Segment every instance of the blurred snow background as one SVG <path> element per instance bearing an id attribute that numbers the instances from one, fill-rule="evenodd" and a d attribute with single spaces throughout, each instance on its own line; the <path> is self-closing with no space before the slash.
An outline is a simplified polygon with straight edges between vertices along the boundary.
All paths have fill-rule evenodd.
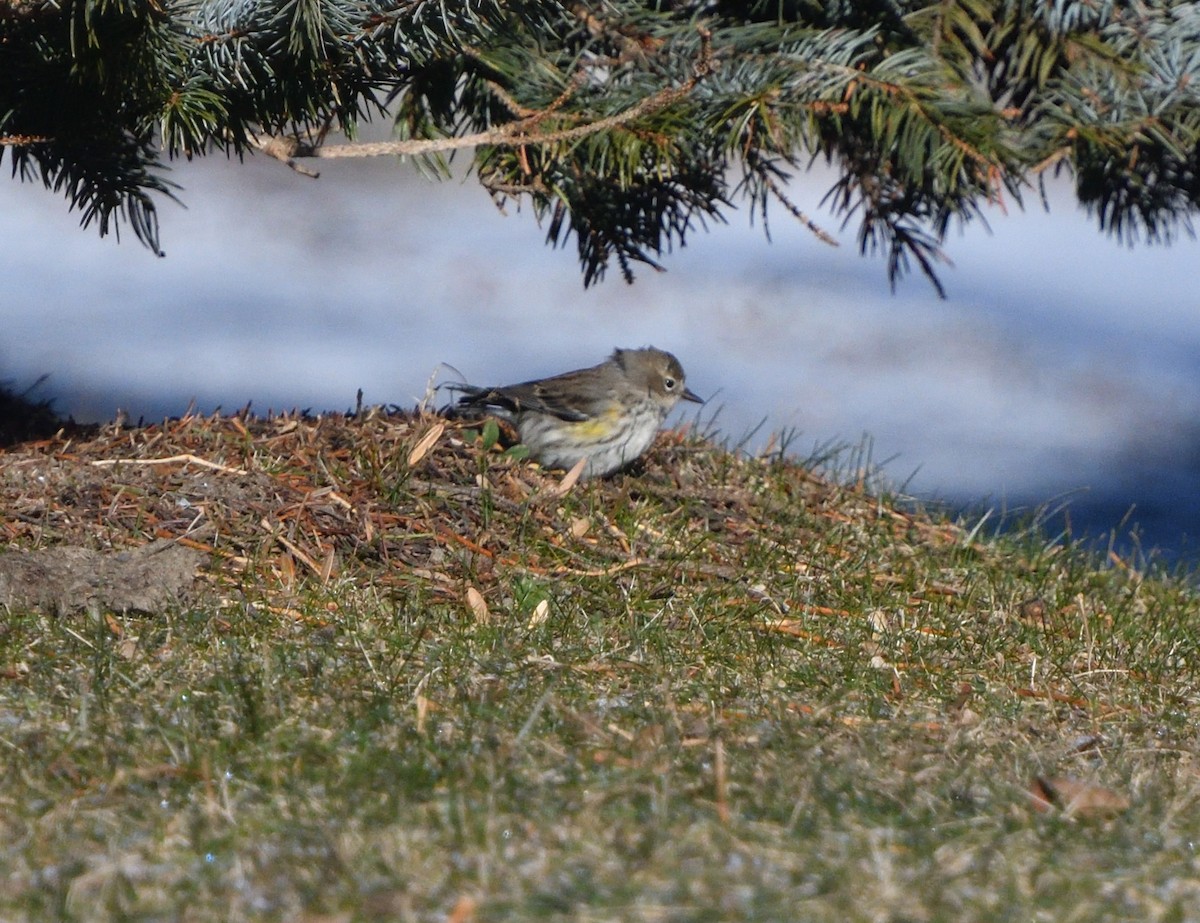
<path id="1" fill-rule="evenodd" d="M 873 457 L 912 494 L 963 504 L 1019 509 L 1069 494 L 1072 525 L 1095 533 L 1116 526 L 1131 507 L 1146 542 L 1195 556 L 1187 537 L 1200 534 L 1200 298 L 1194 280 L 1200 244 L 1128 249 L 1100 234 L 1062 188 L 1052 189 L 1052 212 L 996 209 L 947 244 L 955 266 L 942 271 L 950 299 L 941 302 L 923 279 L 912 276 L 891 294 L 882 260 L 860 258 L 854 236 L 817 207 L 831 178 L 813 174 L 792 184 L 793 198 L 843 243 L 833 250 L 778 211 L 769 244 L 741 211 L 663 260 L 667 273 L 640 268 L 636 285 L 627 286 L 614 271 L 600 287 L 584 292 L 573 249 L 553 251 L 528 212 L 501 215 L 473 181 L 432 184 L 392 161 L 321 162 L 323 177 L 312 182 L 265 158 L 240 165 L 215 157 L 175 167 L 186 209 L 162 203 L 164 259 L 156 259 L 128 234 L 120 243 L 80 228 L 61 197 L 32 184 L 0 183 L 1 377 L 21 389 L 48 372 L 50 379 L 37 393 L 80 420 L 109 420 L 118 408 L 151 421 L 182 413 L 193 399 L 199 408 L 348 410 L 361 387 L 368 403 L 414 404 L 441 362 L 450 363 L 475 383 L 504 383 L 594 364 L 618 346 L 655 345 L 676 352 L 688 373 L 688 385 L 720 407 L 717 427 L 734 442 L 766 419 L 752 446 L 781 428 L 799 433 L 790 443 L 800 456 L 828 443 L 873 440 Z"/>

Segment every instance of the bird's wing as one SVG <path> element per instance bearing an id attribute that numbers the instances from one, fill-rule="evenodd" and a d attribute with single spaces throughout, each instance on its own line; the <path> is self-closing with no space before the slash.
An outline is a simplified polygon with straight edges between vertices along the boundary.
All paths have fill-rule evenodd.
<path id="1" fill-rule="evenodd" d="M 530 412 L 548 414 L 568 422 L 581 422 L 596 416 L 602 408 L 595 406 L 597 402 L 581 396 L 578 392 L 578 378 L 574 378 L 571 386 L 564 387 L 561 380 L 569 376 L 557 377 L 492 388 L 484 388 L 466 385 L 455 385 L 456 389 L 464 393 L 458 404 L 465 406 L 493 406 L 513 413 Z M 580 373 L 569 373 L 575 377 Z"/>

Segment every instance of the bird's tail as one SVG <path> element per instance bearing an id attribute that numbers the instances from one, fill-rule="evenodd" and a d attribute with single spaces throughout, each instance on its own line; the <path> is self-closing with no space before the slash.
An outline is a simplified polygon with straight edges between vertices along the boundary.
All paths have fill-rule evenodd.
<path id="1" fill-rule="evenodd" d="M 496 410 L 513 414 L 519 409 L 515 401 L 494 388 L 479 387 L 462 383 L 449 383 L 444 386 L 448 391 L 457 392 L 462 395 L 442 410 L 443 415 L 454 418 L 476 419 Z"/>

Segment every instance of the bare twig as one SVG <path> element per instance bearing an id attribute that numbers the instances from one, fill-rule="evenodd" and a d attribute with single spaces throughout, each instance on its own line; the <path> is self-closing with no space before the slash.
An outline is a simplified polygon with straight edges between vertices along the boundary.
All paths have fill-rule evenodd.
<path id="1" fill-rule="evenodd" d="M 664 89 L 620 113 L 575 127 L 544 132 L 531 131 L 532 126 L 544 118 L 541 114 L 486 131 L 463 136 L 438 139 L 415 139 L 373 143 L 332 145 L 312 148 L 299 143 L 291 153 L 291 157 L 314 157 L 323 158 L 425 155 L 485 145 L 512 147 L 534 144 L 542 145 L 574 140 L 614 128 L 670 105 L 689 94 L 696 81 L 692 78 L 681 87 Z"/>
<path id="2" fill-rule="evenodd" d="M 246 474 L 246 470 L 230 467 L 204 459 L 189 453 L 156 459 L 104 459 L 91 462 L 93 466 L 104 467 L 123 464 L 134 465 L 153 465 L 183 463 L 189 463 L 230 474 Z"/>
<path id="3" fill-rule="evenodd" d="M 49 143 L 55 141 L 54 137 L 37 135 L 18 135 L 6 135 L 0 136 L 0 146 L 25 146 L 34 144 Z"/>
<path id="4" fill-rule="evenodd" d="M 839 243 L 836 239 L 813 221 L 788 198 L 775 180 L 764 171 L 760 171 L 760 177 L 764 184 L 774 196 L 791 214 L 814 234 L 819 240 L 833 247 L 838 247 Z"/>
<path id="5" fill-rule="evenodd" d="M 318 146 L 301 140 L 298 136 L 279 136 L 261 135 L 251 132 L 250 137 L 253 143 L 264 153 L 285 163 L 296 172 L 314 179 L 319 178 L 319 173 L 297 163 L 295 158 L 320 156 L 317 152 Z"/>
<path id="6" fill-rule="evenodd" d="M 596 14 L 595 4 L 573 3 L 569 9 L 582 23 L 594 38 L 604 38 L 617 45 L 620 50 L 620 56 L 614 63 L 619 64 L 631 61 L 641 62 L 646 59 L 648 50 L 656 49 L 662 42 L 647 34 L 631 35 L 628 30 L 613 26 Z"/>
<path id="7" fill-rule="evenodd" d="M 253 135 L 252 140 L 265 153 L 286 163 L 298 172 L 315 177 L 315 173 L 300 167 L 296 161 L 301 158 L 328 158 L 392 156 L 422 156 L 481 146 L 521 147 L 528 145 L 545 145 L 571 141 L 613 129 L 671 105 L 688 96 L 698 83 L 715 70 L 711 46 L 711 33 L 700 27 L 701 50 L 690 77 L 681 86 L 662 89 L 621 112 L 588 123 L 555 130 L 537 131 L 538 126 L 570 97 L 575 88 L 575 83 L 561 94 L 548 108 L 495 128 L 467 135 L 432 139 L 411 139 L 381 142 L 328 145 L 322 144 L 323 134 L 314 142 L 305 141 L 296 136 L 278 138 L 266 135 Z M 528 112 L 498 87 L 492 87 L 507 107 L 518 113 Z"/>

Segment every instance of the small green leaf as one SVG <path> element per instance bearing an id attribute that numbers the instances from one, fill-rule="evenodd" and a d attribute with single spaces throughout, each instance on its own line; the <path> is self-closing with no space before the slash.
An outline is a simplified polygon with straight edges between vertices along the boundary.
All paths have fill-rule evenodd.
<path id="1" fill-rule="evenodd" d="M 550 598 L 550 586 L 543 581 L 526 577 L 514 579 L 512 586 L 512 592 L 518 611 L 525 613 L 532 612 L 539 603 Z"/>
<path id="2" fill-rule="evenodd" d="M 504 456 L 510 458 L 519 460 L 524 459 L 529 457 L 530 453 L 528 446 L 521 444 L 517 444 L 510 447 L 504 452 Z"/>
<path id="3" fill-rule="evenodd" d="M 489 451 L 498 441 L 500 432 L 498 424 L 495 419 L 488 419 L 485 423 L 482 430 L 483 444 L 484 451 Z"/>

